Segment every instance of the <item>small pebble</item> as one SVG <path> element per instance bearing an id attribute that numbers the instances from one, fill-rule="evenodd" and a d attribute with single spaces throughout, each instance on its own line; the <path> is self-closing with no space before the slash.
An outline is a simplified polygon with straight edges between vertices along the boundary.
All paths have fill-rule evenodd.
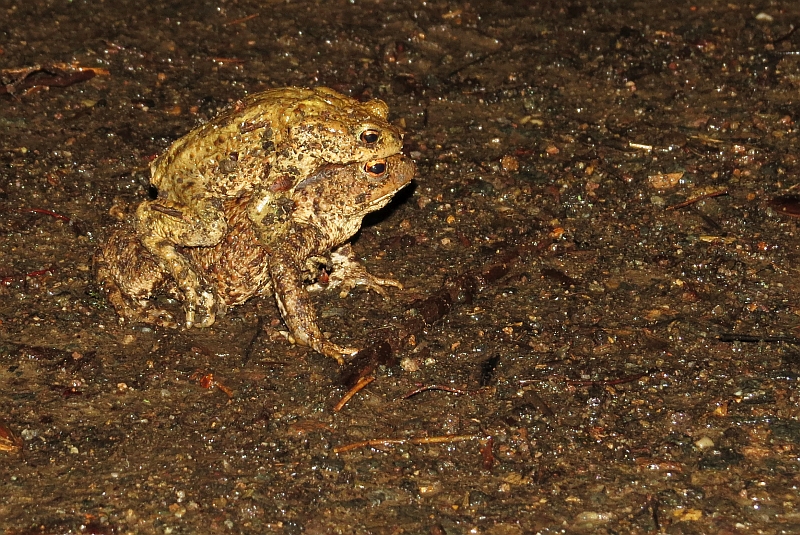
<path id="1" fill-rule="evenodd" d="M 712 439 L 706 436 L 705 436 L 694 442 L 694 444 L 698 449 L 703 450 L 711 448 L 715 445 Z"/>

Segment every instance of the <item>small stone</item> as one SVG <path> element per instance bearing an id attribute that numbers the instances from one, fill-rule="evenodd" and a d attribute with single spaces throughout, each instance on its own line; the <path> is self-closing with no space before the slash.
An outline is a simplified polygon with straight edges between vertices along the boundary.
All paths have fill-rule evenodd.
<path id="1" fill-rule="evenodd" d="M 698 440 L 693 443 L 698 449 L 703 450 L 711 448 L 715 445 L 712 439 L 706 436 L 704 436 Z"/>
<path id="2" fill-rule="evenodd" d="M 519 169 L 519 160 L 515 156 L 509 155 L 504 155 L 501 160 L 501 166 L 504 171 L 509 172 L 517 172 Z"/>

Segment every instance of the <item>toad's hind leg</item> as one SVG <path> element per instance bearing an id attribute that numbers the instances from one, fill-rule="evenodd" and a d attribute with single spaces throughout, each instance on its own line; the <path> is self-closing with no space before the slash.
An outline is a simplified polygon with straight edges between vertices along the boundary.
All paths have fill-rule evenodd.
<path id="1" fill-rule="evenodd" d="M 309 295 L 303 285 L 304 279 L 302 271 L 297 264 L 297 259 L 312 256 L 303 244 L 314 243 L 313 229 L 299 227 L 284 246 L 271 252 L 269 260 L 269 268 L 276 300 L 284 320 L 294 342 L 311 347 L 318 352 L 335 359 L 340 364 L 344 363 L 343 356 L 350 356 L 357 352 L 356 348 L 338 346 L 324 337 L 317 324 L 317 313 Z"/>
<path id="2" fill-rule="evenodd" d="M 340 365 L 344 363 L 343 356 L 350 356 L 356 353 L 358 349 L 340 346 L 328 340 L 324 337 L 317 324 L 317 314 L 309 296 L 302 284 L 303 280 L 299 270 L 293 266 L 290 260 L 277 256 L 272 258 L 271 269 L 276 300 L 282 316 L 289 330 L 293 342 L 310 347 L 320 353 L 335 359 Z"/>
<path id="3" fill-rule="evenodd" d="M 186 257 L 177 250 L 178 246 L 192 247 L 212 246 L 218 244 L 227 229 L 223 213 L 208 200 L 196 201 L 192 208 L 167 199 L 158 199 L 141 203 L 136 212 L 136 227 L 139 238 L 146 249 L 156 257 L 163 268 L 173 277 L 184 297 L 186 318 L 185 322 L 187 329 L 195 324 L 203 327 L 212 325 L 215 320 L 214 306 L 215 302 L 214 293 L 209 288 L 205 288 L 200 276 Z M 195 321 L 199 312 L 202 316 L 199 322 Z"/>

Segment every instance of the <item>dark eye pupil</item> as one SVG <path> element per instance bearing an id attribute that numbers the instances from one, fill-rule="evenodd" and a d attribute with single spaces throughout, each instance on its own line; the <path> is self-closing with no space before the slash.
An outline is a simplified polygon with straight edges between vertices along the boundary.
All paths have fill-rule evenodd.
<path id="1" fill-rule="evenodd" d="M 361 140 L 365 143 L 369 144 L 376 143 L 379 138 L 379 133 L 373 130 L 367 130 L 361 134 Z"/>
<path id="2" fill-rule="evenodd" d="M 369 173 L 373 175 L 380 175 L 384 173 L 386 169 L 386 165 L 385 162 L 370 162 L 365 165 L 365 170 Z"/>

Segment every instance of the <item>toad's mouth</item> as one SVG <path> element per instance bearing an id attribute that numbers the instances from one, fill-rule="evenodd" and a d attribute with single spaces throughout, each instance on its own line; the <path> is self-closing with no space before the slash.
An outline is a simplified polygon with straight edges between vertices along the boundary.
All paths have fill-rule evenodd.
<path id="1" fill-rule="evenodd" d="M 410 181 L 400 184 L 393 188 L 384 192 L 363 205 L 360 209 L 354 212 L 354 215 L 359 216 L 364 216 L 381 208 L 390 202 L 393 197 L 400 191 L 409 185 L 412 182 Z"/>

